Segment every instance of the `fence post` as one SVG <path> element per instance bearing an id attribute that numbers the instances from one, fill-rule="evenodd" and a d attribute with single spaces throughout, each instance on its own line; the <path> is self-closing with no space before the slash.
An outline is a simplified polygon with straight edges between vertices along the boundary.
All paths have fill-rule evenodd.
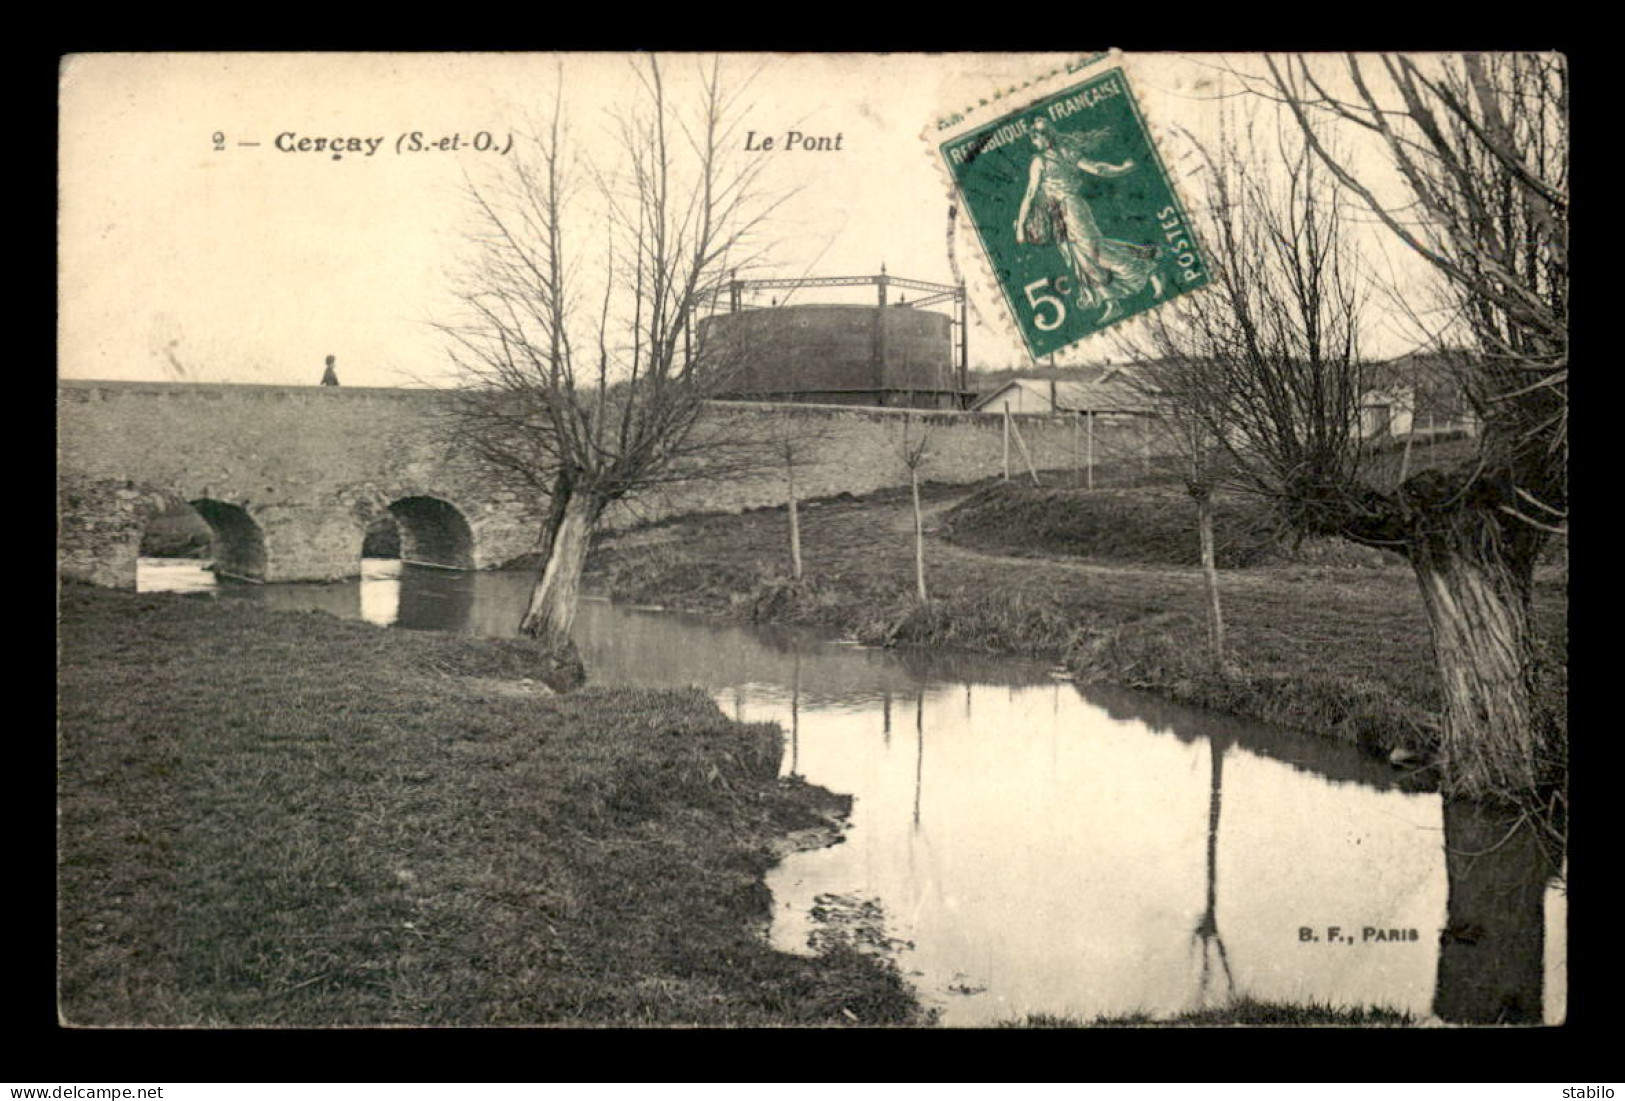
<path id="1" fill-rule="evenodd" d="M 1071 445 L 1071 450 L 1073 477 L 1073 483 L 1075 487 L 1081 484 L 1082 478 L 1082 473 L 1080 461 L 1080 427 L 1081 413 L 1075 410 L 1072 420 Z"/>
<path id="2" fill-rule="evenodd" d="M 1042 485 L 1032 456 L 1019 429 L 1013 421 L 1009 422 L 1017 445 L 1028 468 L 1035 485 Z"/>
<path id="3" fill-rule="evenodd" d="M 1011 424 L 1009 407 L 1007 400 L 1003 405 L 1003 480 L 1007 482 L 1010 480 L 1010 438 Z"/>
<path id="4" fill-rule="evenodd" d="M 1086 427 L 1087 431 L 1087 490 L 1094 490 L 1095 418 L 1094 410 L 1090 410 L 1086 413 L 1087 421 Z"/>

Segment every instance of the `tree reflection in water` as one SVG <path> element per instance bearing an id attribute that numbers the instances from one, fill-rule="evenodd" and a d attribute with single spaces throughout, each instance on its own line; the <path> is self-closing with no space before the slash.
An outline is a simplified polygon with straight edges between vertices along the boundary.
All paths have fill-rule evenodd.
<path id="1" fill-rule="evenodd" d="M 800 777 L 799 764 L 800 730 L 801 655 L 798 649 L 794 654 L 791 702 L 791 753 L 790 776 L 794 778 Z"/>
<path id="2" fill-rule="evenodd" d="M 1541 1023 L 1543 1019 L 1545 950 L 1545 902 L 1548 883 L 1559 873 L 1541 836 L 1531 822 L 1500 808 L 1448 798 L 1442 802 L 1448 886 L 1448 922 L 1441 934 L 1434 1012 L 1444 1020 L 1457 1023 L 1490 1024 Z"/>
<path id="3" fill-rule="evenodd" d="M 923 740 L 924 688 L 922 685 L 917 696 L 916 717 L 917 743 L 916 766 L 913 817 L 915 829 L 919 828 L 921 809 L 921 797 L 923 781 Z"/>
<path id="4" fill-rule="evenodd" d="M 1198 1008 L 1213 1008 L 1227 1004 L 1234 1000 L 1236 992 L 1233 974 L 1217 924 L 1217 843 L 1221 806 L 1224 757 L 1233 740 L 1217 735 L 1209 736 L 1210 762 L 1210 782 L 1206 858 L 1206 902 L 1204 912 L 1194 931 L 1193 939 L 1201 954 L 1201 970 L 1197 995 Z M 1215 960 L 1222 971 L 1223 981 L 1222 996 L 1215 988 Z"/>

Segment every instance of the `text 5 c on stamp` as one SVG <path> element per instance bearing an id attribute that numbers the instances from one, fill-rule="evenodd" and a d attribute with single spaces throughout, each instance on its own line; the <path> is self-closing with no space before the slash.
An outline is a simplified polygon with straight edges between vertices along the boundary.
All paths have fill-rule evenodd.
<path id="1" fill-rule="evenodd" d="M 1047 355 L 1208 282 L 1207 267 L 1121 68 L 1109 68 L 944 141 L 938 147 L 1027 348 L 1034 357 Z"/>

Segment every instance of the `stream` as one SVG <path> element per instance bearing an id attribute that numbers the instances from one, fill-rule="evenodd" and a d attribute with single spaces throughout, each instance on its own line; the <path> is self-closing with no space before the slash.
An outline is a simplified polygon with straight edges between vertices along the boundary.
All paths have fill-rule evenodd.
<path id="1" fill-rule="evenodd" d="M 1037 1014 L 1074 1018 L 1168 1016 L 1249 998 L 1286 1003 L 1393 1007 L 1423 1021 L 1561 1023 L 1566 1005 L 1566 890 L 1538 844 L 1489 812 L 1418 789 L 1404 774 L 1343 744 L 1174 704 L 1146 693 L 1065 682 L 1042 662 L 940 651 L 870 649 L 833 642 L 808 631 L 747 625 L 584 599 L 575 632 L 592 684 L 704 687 L 730 717 L 778 723 L 787 734 L 783 771 L 855 798 L 841 844 L 789 855 L 770 874 L 773 944 L 796 953 L 839 942 L 890 956 L 945 1026 L 984 1026 Z M 513 635 L 532 579 L 525 573 L 435 571 L 370 558 L 360 580 L 333 584 L 222 585 L 196 561 L 143 559 L 137 586 L 330 614 L 388 625 L 490 636 Z"/>

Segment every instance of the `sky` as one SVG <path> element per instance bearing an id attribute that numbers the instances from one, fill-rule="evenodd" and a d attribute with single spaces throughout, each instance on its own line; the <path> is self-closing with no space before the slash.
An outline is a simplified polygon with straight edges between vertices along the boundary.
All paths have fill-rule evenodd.
<path id="1" fill-rule="evenodd" d="M 64 60 L 60 82 L 58 374 L 71 378 L 289 384 L 315 384 L 330 354 L 345 385 L 396 386 L 449 380 L 446 342 L 432 325 L 454 316 L 453 275 L 468 258 L 471 215 L 465 188 L 525 149 L 521 134 L 562 85 L 572 142 L 599 157 L 615 109 L 635 94 L 634 57 L 612 54 L 153 54 L 79 54 Z M 1082 55 L 728 55 L 726 69 L 741 82 L 740 133 L 779 139 L 772 150 L 738 148 L 738 155 L 766 158 L 759 185 L 784 199 L 769 225 L 768 276 L 890 275 L 953 283 L 946 236 L 949 189 L 924 136 L 943 114 Z M 1236 102 L 1217 56 L 1135 55 L 1131 87 L 1165 151 L 1175 128 L 1211 135 L 1222 106 Z M 973 290 L 971 365 L 1016 366 L 1028 361 L 996 296 Z M 1063 362 L 1102 363 L 1122 353 L 1104 333 L 1061 356 Z M 1368 352 L 1399 355 L 1415 338 L 1385 325 L 1366 335 Z M 664 59 L 676 93 L 684 90 L 701 58 L 680 54 Z M 963 268 L 977 243 L 962 232 L 954 247 Z M 798 148 L 784 149 L 792 130 L 805 136 Z M 457 149 L 433 147 L 457 135 Z"/>

